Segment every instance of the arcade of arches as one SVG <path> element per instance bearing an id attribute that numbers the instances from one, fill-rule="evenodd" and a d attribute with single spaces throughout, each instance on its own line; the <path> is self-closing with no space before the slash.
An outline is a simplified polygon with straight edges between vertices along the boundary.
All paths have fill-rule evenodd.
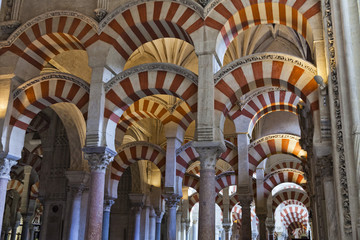
<path id="1" fill-rule="evenodd" d="M 360 175 L 360 67 L 360 30 L 358 0 L 83 0 L 69 1 L 47 0 L 0 0 L 0 212 L 1 240 L 119 239 L 152 240 L 319 239 L 360 239 L 359 187 Z"/>

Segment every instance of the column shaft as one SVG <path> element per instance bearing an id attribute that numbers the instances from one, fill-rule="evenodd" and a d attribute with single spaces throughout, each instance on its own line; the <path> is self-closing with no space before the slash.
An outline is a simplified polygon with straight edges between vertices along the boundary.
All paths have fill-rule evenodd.
<path id="1" fill-rule="evenodd" d="M 90 195 L 89 198 L 88 219 L 87 226 L 87 231 L 86 235 L 89 240 L 101 240 L 102 229 L 103 207 L 104 195 L 105 173 L 104 171 L 91 171 L 91 176 Z"/>
<path id="2" fill-rule="evenodd" d="M 76 239 L 78 239 L 79 231 L 80 219 L 81 201 L 81 191 L 71 190 L 74 191 L 73 196 L 72 209 L 71 216 L 70 229 L 69 236 L 69 240 Z"/>
<path id="3" fill-rule="evenodd" d="M 115 201 L 113 199 L 109 199 L 109 198 L 104 200 L 104 206 L 103 219 L 102 236 L 102 240 L 108 240 L 109 236 L 110 217 L 111 206 L 113 205 Z"/>
<path id="4" fill-rule="evenodd" d="M 170 240 L 176 240 L 176 206 L 170 206 L 172 207 L 168 207 L 167 228 L 167 239 Z"/>
<path id="5" fill-rule="evenodd" d="M 202 240 L 215 239 L 215 192 L 214 188 L 215 184 L 215 169 L 203 169 L 201 166 L 200 173 L 200 187 L 199 210 L 199 239 Z"/>
<path id="6" fill-rule="evenodd" d="M 142 208 L 140 207 L 136 207 L 134 208 L 135 212 L 134 225 L 134 229 L 133 240 L 140 240 L 140 232 L 141 216 L 141 212 Z"/>
<path id="7" fill-rule="evenodd" d="M 267 236 L 266 231 L 266 215 L 258 215 L 260 226 L 259 225 L 260 229 L 259 230 L 260 240 L 265 240 L 267 239 L 266 234 Z"/>
<path id="8" fill-rule="evenodd" d="M 153 209 L 151 209 L 150 214 L 150 225 L 149 240 L 155 240 L 156 228 L 157 227 L 156 224 L 156 215 Z"/>
<path id="9" fill-rule="evenodd" d="M 5 204 L 7 189 L 7 185 L 10 178 L 10 171 L 12 166 L 16 164 L 16 161 L 7 159 L 8 158 L 0 158 L 0 226 L 2 226 L 3 222 L 3 218 L 4 214 Z"/>
<path id="10" fill-rule="evenodd" d="M 242 208 L 242 221 L 241 219 L 242 227 L 242 238 L 243 240 L 247 240 L 251 239 L 252 235 L 251 228 L 251 203 L 253 199 L 251 195 L 247 195 L 243 196 L 239 196 L 240 204 Z"/>
<path id="11" fill-rule="evenodd" d="M 156 227 L 155 236 L 155 240 L 160 240 L 161 238 L 161 225 L 163 214 L 163 212 L 157 211 L 156 212 Z"/>

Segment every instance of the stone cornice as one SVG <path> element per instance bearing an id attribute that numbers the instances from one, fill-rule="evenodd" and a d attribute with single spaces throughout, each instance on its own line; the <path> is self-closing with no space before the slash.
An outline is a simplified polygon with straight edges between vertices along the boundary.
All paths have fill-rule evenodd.
<path id="1" fill-rule="evenodd" d="M 214 82 L 215 84 L 229 74 L 234 70 L 244 65 L 266 60 L 273 60 L 285 62 L 293 64 L 305 70 L 310 72 L 316 76 L 317 72 L 316 67 L 309 62 L 306 61 L 300 58 L 285 54 L 275 53 L 269 52 L 271 53 L 263 53 L 255 54 L 243 57 L 232 62 L 223 67 L 222 69 L 215 74 L 214 78 Z"/>
<path id="2" fill-rule="evenodd" d="M 190 80 L 195 84 L 197 85 L 198 78 L 196 74 L 185 68 L 174 64 L 166 63 L 150 63 L 146 64 L 142 64 L 131 68 L 124 71 L 120 73 L 105 84 L 105 92 L 108 92 L 114 85 L 114 84 L 118 83 L 134 74 L 137 74 L 142 72 L 153 71 L 165 71 L 170 72 L 181 75 Z"/>
<path id="3" fill-rule="evenodd" d="M 66 73 L 55 72 L 53 73 L 49 73 L 41 75 L 30 80 L 21 85 L 13 91 L 13 100 L 17 97 L 28 88 L 34 85 L 43 81 L 45 81 L 53 79 L 59 79 L 73 82 L 78 85 L 80 86 L 89 93 L 90 91 L 90 85 L 85 81 L 73 75 Z"/>

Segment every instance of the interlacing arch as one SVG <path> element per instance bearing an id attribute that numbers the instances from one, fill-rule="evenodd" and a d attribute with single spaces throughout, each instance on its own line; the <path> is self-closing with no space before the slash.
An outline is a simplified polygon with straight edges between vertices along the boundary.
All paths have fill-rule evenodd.
<path id="1" fill-rule="evenodd" d="M 265 177 L 263 185 L 264 187 L 264 195 L 266 198 L 270 195 L 273 188 L 282 183 L 288 182 L 292 182 L 301 185 L 307 182 L 303 175 L 303 172 L 291 169 L 284 169 L 272 173 Z"/>
<path id="2" fill-rule="evenodd" d="M 318 110 L 318 96 L 317 92 L 318 86 L 314 78 L 317 73 L 316 68 L 311 64 L 304 60 L 287 54 L 271 53 L 261 53 L 241 58 L 222 68 L 215 76 L 215 87 L 214 91 L 215 103 L 215 125 L 222 129 L 226 117 L 233 107 L 240 101 L 239 97 L 257 89 L 263 87 L 275 87 L 292 92 L 297 96 L 302 99 L 307 107 L 313 111 Z"/>
<path id="3" fill-rule="evenodd" d="M 43 66 L 55 56 L 65 51 L 72 50 L 86 50 L 87 45 L 85 44 L 91 36 L 98 33 L 98 25 L 95 20 L 80 13 L 69 11 L 64 11 L 58 12 L 53 11 L 41 15 L 30 20 L 21 26 L 5 41 L 0 44 L 0 56 L 5 52 L 9 51 L 19 56 L 16 69 L 16 74 L 28 79 L 37 75 L 43 68 Z"/>
<path id="4" fill-rule="evenodd" d="M 9 181 L 7 185 L 7 190 L 9 190 L 13 189 L 18 192 L 21 197 L 21 195 L 24 189 L 23 183 L 22 183 L 18 180 L 13 179 Z"/>
<path id="5" fill-rule="evenodd" d="M 133 142 L 126 144 L 122 145 L 114 159 L 114 160 L 111 164 L 111 179 L 115 181 L 119 181 L 122 175 L 129 166 L 135 162 L 141 160 L 147 160 L 154 163 L 160 170 L 163 177 L 165 176 L 165 172 L 166 154 L 164 150 L 160 146 L 146 142 Z"/>
<path id="6" fill-rule="evenodd" d="M 128 109 L 130 105 L 144 97 L 159 94 L 166 94 L 175 96 L 183 100 L 189 105 L 192 112 L 196 112 L 197 108 L 197 76 L 189 70 L 172 64 L 162 63 L 153 63 L 149 64 L 144 64 L 127 70 L 121 73 L 109 81 L 105 86 L 106 95 L 105 102 L 105 112 L 104 110 L 106 133 L 107 131 L 106 141 L 107 145 L 114 150 L 114 133 L 117 125 L 124 111 Z"/>
<path id="7" fill-rule="evenodd" d="M 200 196 L 198 192 L 196 192 L 192 194 L 189 198 L 189 212 L 190 212 L 195 204 L 199 202 L 199 198 Z"/>
<path id="8" fill-rule="evenodd" d="M 280 170 L 286 168 L 291 169 L 295 169 L 301 171 L 303 171 L 303 167 L 301 162 L 291 161 L 281 161 L 283 162 L 279 162 L 270 167 L 270 172 L 275 172 L 273 171 Z"/>
<path id="9" fill-rule="evenodd" d="M 310 200 L 308 194 L 304 191 L 296 189 L 285 189 L 278 192 L 274 195 L 272 197 L 272 211 L 275 212 L 275 211 L 278 206 L 286 201 L 293 200 L 293 201 L 301 203 L 308 209 L 310 208 Z"/>
<path id="10" fill-rule="evenodd" d="M 21 152 L 23 147 L 24 142 L 19 142 L 19 139 L 24 139 L 25 134 L 28 127 L 33 118 L 42 110 L 51 105 L 62 102 L 69 102 L 74 104 L 80 111 L 86 120 L 88 110 L 89 92 L 89 84 L 81 79 L 70 74 L 62 73 L 48 73 L 35 78 L 21 85 L 12 92 L 13 98 L 13 106 L 10 121 L 10 125 L 9 154 L 15 156 L 21 156 Z"/>
<path id="11" fill-rule="evenodd" d="M 266 89 L 264 92 L 264 90 L 252 95 L 247 102 L 243 104 L 241 109 L 238 107 L 234 109 L 234 107 L 229 113 L 229 117 L 237 124 L 243 125 L 242 129 L 246 129 L 249 134 L 251 134 L 258 120 L 259 120 L 267 114 L 278 111 L 286 111 L 292 113 L 297 114 L 297 105 L 301 99 L 298 96 L 291 92 L 283 90 Z"/>
<path id="12" fill-rule="evenodd" d="M 256 140 L 249 145 L 249 151 L 248 149 L 249 157 L 249 174 L 252 175 L 255 171 L 257 166 L 265 159 L 271 155 L 282 153 L 292 155 L 296 157 L 305 161 L 306 157 L 306 151 L 302 150 L 301 145 L 300 147 L 299 141 L 300 137 L 294 135 L 286 134 L 276 134 L 272 135 L 269 135 Z"/>
<path id="13" fill-rule="evenodd" d="M 192 36 L 203 24 L 203 20 L 198 10 L 194 9 L 192 6 L 173 1 L 147 1 L 145 2 L 135 1 L 125 7 L 121 7 L 115 10 L 106 17 L 100 24 L 104 31 L 99 35 L 95 35 L 85 44 L 87 45 L 100 39 L 102 41 L 112 46 L 109 53 L 116 53 L 116 56 L 110 56 L 111 59 L 116 59 L 118 65 L 122 68 L 132 53 L 140 46 L 145 43 L 161 38 L 175 38 L 183 40 L 193 44 Z"/>
<path id="14" fill-rule="evenodd" d="M 306 0 L 286 1 L 276 1 L 272 0 L 268 1 L 262 0 L 238 1 L 233 0 L 229 1 L 221 1 L 213 7 L 213 4 L 209 4 L 210 6 L 204 11 L 208 12 L 205 22 L 206 26 L 214 30 L 213 32 L 217 34 L 216 49 L 218 56 L 222 60 L 228 46 L 239 33 L 253 26 L 261 24 L 281 24 L 292 28 L 304 37 L 312 49 L 313 40 L 320 36 L 312 34 L 318 34 L 316 30 L 321 28 L 321 1 L 316 0 L 304 1 Z"/>

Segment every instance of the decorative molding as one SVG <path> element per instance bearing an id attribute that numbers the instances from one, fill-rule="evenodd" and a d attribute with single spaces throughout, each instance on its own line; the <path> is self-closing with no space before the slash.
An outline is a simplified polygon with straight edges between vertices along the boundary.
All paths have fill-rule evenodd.
<path id="1" fill-rule="evenodd" d="M 305 69 L 315 75 L 317 74 L 317 71 L 315 66 L 308 62 L 300 58 L 295 57 L 290 55 L 277 53 L 261 53 L 257 54 L 254 54 L 249 56 L 243 57 L 224 66 L 220 71 L 216 73 L 214 77 L 214 81 L 215 85 L 225 76 L 243 65 L 258 61 L 270 60 L 274 60 L 281 61 L 293 64 L 303 69 Z"/>
<path id="2" fill-rule="evenodd" d="M 33 85 L 34 85 L 41 82 L 53 79 L 59 79 L 73 82 L 81 87 L 89 93 L 90 91 L 90 85 L 85 81 L 73 75 L 65 73 L 47 73 L 34 78 L 21 85 L 13 91 L 13 99 L 17 98 L 20 94 Z"/>
<path id="3" fill-rule="evenodd" d="M 108 13 L 106 9 L 98 8 L 94 10 L 94 11 L 96 18 L 97 21 L 100 22 L 105 18 Z"/>
<path id="4" fill-rule="evenodd" d="M 337 75 L 337 66 L 335 48 L 335 38 L 333 30 L 332 15 L 332 11 L 331 7 L 330 0 L 325 0 L 324 6 L 325 6 L 324 22 L 326 22 L 326 32 L 328 44 L 327 43 L 330 71 L 330 78 L 332 85 L 332 98 L 334 104 L 334 108 L 336 127 L 336 151 L 338 155 L 339 161 L 339 167 L 338 169 L 340 177 L 340 189 L 342 200 L 343 209 L 344 231 L 346 235 L 352 235 L 352 226 L 350 210 L 350 204 L 347 178 L 346 165 L 344 145 L 343 132 L 343 126 L 341 112 L 341 103 L 339 88 L 339 81 Z"/>
<path id="5" fill-rule="evenodd" d="M 101 31 L 114 19 L 120 14 L 125 11 L 131 8 L 132 7 L 145 3 L 149 2 L 149 0 L 136 0 L 132 1 L 129 1 L 126 3 L 117 8 L 113 11 L 108 14 L 99 24 Z M 204 14 L 203 7 L 199 4 L 192 0 L 174 0 L 170 2 L 177 2 L 183 5 L 185 5 L 193 10 L 197 13 L 198 13 L 200 17 L 204 18 Z M 151 0 L 154 1 L 156 0 Z"/>
<path id="6" fill-rule="evenodd" d="M 8 21 L 0 22 L 0 41 L 3 41 L 7 39 L 21 24 L 19 21 L 13 20 Z"/>
<path id="7" fill-rule="evenodd" d="M 249 143 L 249 148 L 253 147 L 258 144 L 262 142 L 264 142 L 273 139 L 285 139 L 283 138 L 299 141 L 300 137 L 295 135 L 287 134 L 272 134 L 274 135 L 269 135 L 258 139 L 254 141 L 250 144 Z"/>
<path id="8" fill-rule="evenodd" d="M 183 145 L 176 150 L 176 156 L 178 155 L 186 149 L 192 146 L 193 142 L 194 141 L 191 141 Z"/>
<path id="9" fill-rule="evenodd" d="M 131 75 L 149 71 L 165 71 L 170 72 L 181 75 L 190 80 L 195 84 L 198 85 L 198 78 L 196 74 L 185 68 L 174 64 L 166 63 L 150 63 L 146 64 L 142 64 L 131 68 L 124 71 L 120 73 L 105 84 L 105 92 L 108 92 L 113 86 L 115 84 L 131 76 Z"/>
<path id="10" fill-rule="evenodd" d="M 12 46 L 10 45 L 23 33 L 34 25 L 49 18 L 60 17 L 64 16 L 65 17 L 71 17 L 79 19 L 85 22 L 91 26 L 98 34 L 100 34 L 100 30 L 98 24 L 94 19 L 87 16 L 83 14 L 73 11 L 59 10 L 55 10 L 57 11 L 53 11 L 42 14 L 28 21 L 24 24 L 17 28 L 16 31 L 11 34 L 9 38 L 5 41 L 1 41 L 0 44 L 0 48 Z"/>

